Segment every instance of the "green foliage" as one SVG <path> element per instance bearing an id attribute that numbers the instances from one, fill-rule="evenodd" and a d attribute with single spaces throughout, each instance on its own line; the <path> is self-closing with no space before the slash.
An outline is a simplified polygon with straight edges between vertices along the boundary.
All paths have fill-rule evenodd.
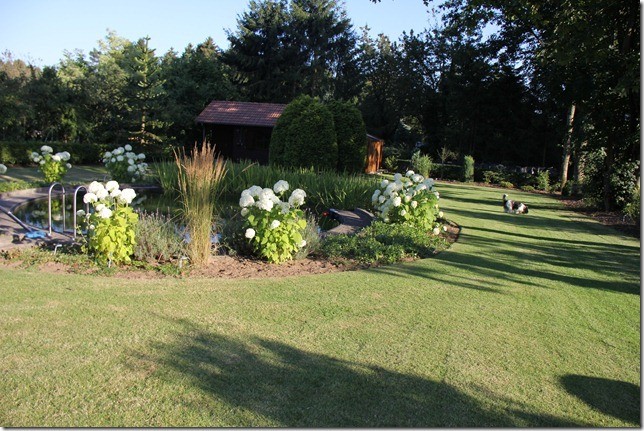
<path id="1" fill-rule="evenodd" d="M 425 179 L 422 175 L 409 171 L 406 176 L 395 174 L 393 183 L 385 179 L 375 191 L 372 196 L 372 202 L 376 215 L 385 222 L 396 224 L 407 223 L 425 232 L 432 230 L 439 213 L 438 198 L 438 192 L 433 191 L 433 179 Z"/>
<path id="2" fill-rule="evenodd" d="M 391 172 L 395 172 L 398 168 L 399 161 L 397 155 L 392 154 L 384 158 L 383 163 L 383 165 L 387 171 Z"/>
<path id="3" fill-rule="evenodd" d="M 411 160 L 411 165 L 413 170 L 428 179 L 432 170 L 432 159 L 427 155 L 421 155 L 420 150 L 413 153 Z"/>
<path id="4" fill-rule="evenodd" d="M 320 252 L 323 256 L 336 261 L 353 260 L 363 264 L 373 265 L 378 264 L 392 264 L 408 258 L 426 258 L 447 247 L 447 243 L 443 237 L 430 234 L 409 224 L 390 224 L 380 221 L 376 221 L 355 235 L 335 235 L 325 238 L 321 245 Z"/>
<path id="5" fill-rule="evenodd" d="M 288 167 L 300 167 L 331 170 L 336 169 L 338 160 L 338 147 L 334 127 L 333 116 L 327 107 L 318 100 L 303 94 L 288 105 L 278 120 L 271 136 L 270 149 L 270 164 Z"/>
<path id="6" fill-rule="evenodd" d="M 138 222 L 135 227 L 135 236 L 137 239 L 134 251 L 134 258 L 140 261 L 162 263 L 169 262 L 174 258 L 181 257 L 185 252 L 185 243 L 174 222 L 166 216 L 158 212 L 152 213 L 144 212 L 140 213 Z"/>
<path id="7" fill-rule="evenodd" d="M 131 257 L 134 253 L 136 241 L 136 225 L 138 221 L 138 215 L 130 206 L 121 206 L 114 209 L 110 217 L 107 218 L 101 217 L 99 213 L 93 213 L 89 216 L 88 225 L 88 242 L 87 246 L 89 251 L 100 264 L 126 264 L 131 262 Z"/>
<path id="8" fill-rule="evenodd" d="M 303 259 L 312 254 L 315 254 L 319 249 L 321 242 L 319 232 L 320 228 L 315 216 L 313 214 L 305 212 L 306 226 L 302 231 L 302 235 L 305 245 L 301 247 L 294 253 L 293 258 L 295 260 Z"/>
<path id="9" fill-rule="evenodd" d="M 358 175 L 340 174 L 334 171 L 318 171 L 311 169 L 289 169 L 276 166 L 263 166 L 249 162 L 241 162 L 228 164 L 229 172 L 223 181 L 223 193 L 227 198 L 236 200 L 243 190 L 254 184 L 273 184 L 282 178 L 290 184 L 296 184 L 307 191 L 307 199 L 304 207 L 316 215 L 330 208 L 344 209 L 369 208 L 373 190 L 380 180 L 375 176 L 362 174 Z"/>
<path id="10" fill-rule="evenodd" d="M 123 147 L 119 147 L 103 154 L 103 162 L 106 168 L 110 173 L 112 179 L 119 182 L 134 183 L 145 175 L 148 165 L 143 161 L 146 157 L 144 153 L 135 154 L 131 146 L 128 144 Z"/>
<path id="11" fill-rule="evenodd" d="M 31 158 L 33 162 L 38 163 L 40 171 L 42 172 L 46 183 L 51 183 L 61 181 L 64 176 L 71 166 L 68 162 L 70 158 L 70 154 L 66 152 L 62 152 L 53 154 L 53 149 L 49 146 L 45 145 L 41 147 L 41 153 L 33 152 L 31 154 Z"/>
<path id="12" fill-rule="evenodd" d="M 16 180 L 14 181 L 0 181 L 0 193 L 8 192 L 11 191 L 22 190 L 36 187 L 40 184 L 28 182 L 20 180 Z"/>
<path id="13" fill-rule="evenodd" d="M 474 159 L 471 155 L 466 155 L 463 160 L 462 171 L 461 176 L 461 180 L 465 182 L 470 182 L 474 181 Z"/>
<path id="14" fill-rule="evenodd" d="M 505 181 L 501 181 L 498 185 L 504 188 L 510 188 L 508 189 L 514 188 L 514 186 L 511 182 Z"/>
<path id="15" fill-rule="evenodd" d="M 280 180 L 271 189 L 254 186 L 242 192 L 240 200 L 241 214 L 245 219 L 245 236 L 250 242 L 254 252 L 258 256 L 272 263 L 279 263 L 293 259 L 294 255 L 307 244 L 303 236 L 307 224 L 303 211 L 298 208 L 304 203 L 306 193 L 301 189 L 294 189 L 287 201 L 281 201 L 282 196 L 290 188 L 287 182 Z"/>
<path id="16" fill-rule="evenodd" d="M 535 187 L 534 187 L 530 185 L 525 185 L 520 187 L 521 190 L 527 192 L 534 192 L 536 190 Z"/>
<path id="17" fill-rule="evenodd" d="M 640 189 L 641 188 L 637 187 L 633 195 L 631 200 L 625 205 L 624 210 L 624 214 L 628 217 L 635 223 L 639 226 L 641 221 L 641 204 Z"/>
<path id="18" fill-rule="evenodd" d="M 107 145 L 92 143 L 58 142 L 53 142 L 48 144 L 62 151 L 70 153 L 70 163 L 75 165 L 86 164 L 96 164 L 100 163 L 103 153 L 107 150 Z M 0 158 L 5 164 L 16 165 L 27 165 L 31 163 L 31 153 L 40 151 L 43 143 L 39 141 L 0 141 Z"/>
<path id="19" fill-rule="evenodd" d="M 548 191 L 550 187 L 550 174 L 548 170 L 547 170 L 539 172 L 536 176 L 536 185 L 535 187 L 537 190 Z"/>
<path id="20" fill-rule="evenodd" d="M 163 193 L 171 195 L 178 193 L 178 170 L 176 162 L 166 161 L 161 161 L 151 165 L 156 179 L 163 190 Z"/>
<path id="21" fill-rule="evenodd" d="M 337 139 L 338 153 L 337 170 L 340 172 L 356 173 L 364 171 L 367 153 L 367 149 L 366 128 L 360 112 L 353 103 L 337 101 L 333 101 L 327 105 L 333 116 L 333 120 Z"/>

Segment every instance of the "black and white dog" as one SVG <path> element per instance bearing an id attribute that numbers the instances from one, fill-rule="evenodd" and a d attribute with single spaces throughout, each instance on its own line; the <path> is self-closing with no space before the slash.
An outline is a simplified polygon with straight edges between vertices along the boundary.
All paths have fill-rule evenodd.
<path id="1" fill-rule="evenodd" d="M 520 214 L 528 214 L 529 210 L 528 211 L 528 206 L 522 203 L 518 202 L 508 199 L 508 195 L 504 193 L 503 198 L 503 205 L 505 213 Z"/>

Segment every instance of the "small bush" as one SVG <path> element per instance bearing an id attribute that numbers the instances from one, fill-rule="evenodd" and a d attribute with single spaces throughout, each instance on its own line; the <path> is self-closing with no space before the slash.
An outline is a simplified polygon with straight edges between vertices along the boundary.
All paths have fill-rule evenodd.
<path id="1" fill-rule="evenodd" d="M 128 144 L 123 147 L 118 147 L 103 154 L 103 163 L 113 179 L 120 182 L 134 183 L 139 179 L 143 177 L 147 170 L 148 165 L 143 161 L 146 157 L 144 153 L 136 154 L 132 151 L 132 146 Z"/>
<path id="2" fill-rule="evenodd" d="M 474 182 L 474 161 L 473 157 L 468 155 L 464 157 L 462 168 L 462 181 L 467 182 Z"/>
<path id="3" fill-rule="evenodd" d="M 432 160 L 429 156 L 420 154 L 419 150 L 412 155 L 411 160 L 412 169 L 416 172 L 423 176 L 427 178 L 429 177 L 432 169 Z"/>
<path id="4" fill-rule="evenodd" d="M 386 170 L 390 172 L 395 172 L 398 168 L 398 156 L 394 155 L 388 155 L 383 161 L 383 165 Z"/>
<path id="5" fill-rule="evenodd" d="M 42 153 L 32 152 L 30 156 L 33 162 L 38 163 L 40 171 L 43 173 L 45 183 L 51 183 L 61 181 L 64 176 L 72 166 L 68 161 L 70 160 L 71 156 L 69 152 L 61 152 L 54 154 L 52 147 L 45 145 L 40 148 L 41 152 Z"/>
<path id="6" fill-rule="evenodd" d="M 548 191 L 550 186 L 549 181 L 550 183 L 550 177 L 549 172 L 550 171 L 546 170 L 538 173 L 536 177 L 536 184 L 535 188 L 539 190 L 546 191 Z"/>
<path id="7" fill-rule="evenodd" d="M 355 235 L 336 235 L 327 237 L 322 243 L 320 250 L 320 254 L 332 260 L 354 260 L 362 264 L 392 264 L 407 258 L 424 258 L 429 257 L 439 250 L 446 248 L 447 243 L 443 237 L 420 230 L 416 227 L 408 224 L 389 224 L 379 221 L 375 222 Z"/>
<path id="8" fill-rule="evenodd" d="M 166 216 L 158 212 L 152 213 L 140 213 L 139 220 L 135 230 L 137 241 L 134 250 L 134 258 L 141 261 L 163 263 L 168 262 L 175 258 L 179 257 L 185 253 L 185 243 L 182 236 L 173 222 Z"/>
<path id="9" fill-rule="evenodd" d="M 522 191 L 529 192 L 534 192 L 536 190 L 535 187 L 529 185 L 525 185 L 520 188 Z"/>
<path id="10" fill-rule="evenodd" d="M 307 194 L 301 189 L 295 189 L 287 200 L 282 201 L 281 197 L 290 187 L 286 181 L 280 180 L 270 189 L 254 185 L 241 193 L 239 204 L 241 208 L 241 216 L 245 218 L 244 235 L 249 241 L 256 255 L 273 263 L 280 263 L 292 259 L 297 251 L 306 246 L 303 234 L 307 224 L 303 212 L 300 208 L 304 203 Z"/>
<path id="11" fill-rule="evenodd" d="M 640 224 L 641 209 L 640 204 L 640 188 L 638 187 L 634 193 L 631 201 L 625 205 L 624 214 L 628 217 L 635 223 L 639 226 Z"/>
<path id="12" fill-rule="evenodd" d="M 338 145 L 334 125 L 333 116 L 328 108 L 317 99 L 302 94 L 288 105 L 278 120 L 271 136 L 269 158 L 270 164 L 288 167 L 296 167 L 336 170 L 338 161 Z"/>
<path id="13" fill-rule="evenodd" d="M 310 213 L 306 215 L 306 226 L 302 232 L 302 236 L 305 242 L 304 247 L 299 248 L 294 254 L 294 260 L 303 259 L 312 254 L 316 253 L 319 249 L 320 245 L 319 226 L 314 216 Z"/>
<path id="14" fill-rule="evenodd" d="M 511 189 L 515 187 L 514 186 L 511 182 L 506 181 L 502 181 L 499 183 L 500 187 L 507 188 Z"/>

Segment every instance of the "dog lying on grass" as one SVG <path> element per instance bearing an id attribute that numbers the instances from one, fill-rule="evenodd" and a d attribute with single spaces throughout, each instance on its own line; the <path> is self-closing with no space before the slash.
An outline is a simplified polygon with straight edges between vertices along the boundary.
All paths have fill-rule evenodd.
<path id="1" fill-rule="evenodd" d="M 518 202 L 508 199 L 508 195 L 504 193 L 503 198 L 503 205 L 505 213 L 518 214 L 528 214 L 529 211 L 528 206 L 523 203 Z"/>

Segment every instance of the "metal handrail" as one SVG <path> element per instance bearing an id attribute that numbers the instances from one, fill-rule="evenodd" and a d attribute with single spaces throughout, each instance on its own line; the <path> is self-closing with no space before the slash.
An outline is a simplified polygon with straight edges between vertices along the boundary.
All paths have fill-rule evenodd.
<path id="1" fill-rule="evenodd" d="M 49 188 L 48 195 L 48 213 L 49 229 L 48 236 L 52 238 L 52 191 L 56 186 L 60 186 L 62 193 L 62 201 L 63 223 L 63 234 L 65 230 L 65 194 L 66 194 L 64 186 L 60 183 L 54 181 Z"/>
<path id="2" fill-rule="evenodd" d="M 78 192 L 82 189 L 84 189 L 87 194 L 88 190 L 85 186 L 81 185 L 77 186 L 74 190 L 73 197 L 73 228 L 74 232 L 73 234 L 73 238 L 76 239 L 77 235 L 77 196 Z M 89 213 L 89 204 L 85 202 L 85 209 L 86 213 Z"/>

